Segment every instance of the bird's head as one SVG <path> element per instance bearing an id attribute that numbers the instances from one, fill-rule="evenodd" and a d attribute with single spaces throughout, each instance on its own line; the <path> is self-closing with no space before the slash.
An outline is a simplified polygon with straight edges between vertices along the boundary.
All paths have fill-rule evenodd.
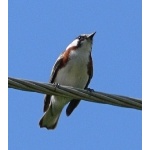
<path id="1" fill-rule="evenodd" d="M 96 32 L 89 34 L 83 34 L 79 35 L 76 39 L 75 37 L 75 41 L 74 39 L 73 42 L 71 44 L 70 43 L 66 49 L 83 49 L 84 50 L 91 51 L 92 48 L 93 38 Z"/>

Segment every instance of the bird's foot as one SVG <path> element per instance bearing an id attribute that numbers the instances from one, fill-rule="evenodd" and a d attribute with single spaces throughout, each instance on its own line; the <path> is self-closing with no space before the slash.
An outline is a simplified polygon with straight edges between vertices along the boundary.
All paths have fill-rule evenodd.
<path id="1" fill-rule="evenodd" d="M 60 84 L 58 83 L 52 83 L 52 85 L 54 85 L 56 91 L 56 88 L 59 88 Z"/>
<path id="2" fill-rule="evenodd" d="M 88 88 L 85 89 L 90 92 L 94 92 L 94 89 Z"/>

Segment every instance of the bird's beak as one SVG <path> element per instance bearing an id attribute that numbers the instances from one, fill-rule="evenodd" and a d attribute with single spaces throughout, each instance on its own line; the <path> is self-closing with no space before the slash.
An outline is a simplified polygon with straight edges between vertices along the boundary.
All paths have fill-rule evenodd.
<path id="1" fill-rule="evenodd" d="M 92 39 L 94 36 L 96 32 L 89 34 L 88 38 Z"/>

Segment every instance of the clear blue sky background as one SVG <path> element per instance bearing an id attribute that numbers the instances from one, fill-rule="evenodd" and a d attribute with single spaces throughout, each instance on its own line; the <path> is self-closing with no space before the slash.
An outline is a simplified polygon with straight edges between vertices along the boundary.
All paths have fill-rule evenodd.
<path id="1" fill-rule="evenodd" d="M 21 0 L 10 0 L 9 5 L 9 76 L 43 82 L 48 82 L 51 69 L 58 56 L 75 37 L 82 33 L 86 33 L 97 32 L 94 38 L 92 55 L 94 66 L 94 75 L 89 87 L 98 91 L 128 96 L 138 98 L 142 98 L 141 69 L 142 69 L 141 56 L 142 47 L 141 40 L 141 35 L 142 31 L 141 24 L 141 1 L 133 0 L 104 0 L 83 0 L 69 1 L 45 0 L 41 1 Z M 69 149 L 74 150 L 80 149 L 123 150 L 141 150 L 142 128 L 142 115 L 141 111 L 107 105 L 93 103 L 82 101 L 70 117 L 66 117 L 64 109 L 61 115 L 57 128 L 52 131 L 39 128 L 38 123 L 43 113 L 43 99 L 44 95 L 36 93 L 27 92 L 11 89 L 9 89 L 9 150 L 30 150 L 37 149 L 44 150 L 51 149 L 56 150 L 60 149 L 65 150 Z"/>

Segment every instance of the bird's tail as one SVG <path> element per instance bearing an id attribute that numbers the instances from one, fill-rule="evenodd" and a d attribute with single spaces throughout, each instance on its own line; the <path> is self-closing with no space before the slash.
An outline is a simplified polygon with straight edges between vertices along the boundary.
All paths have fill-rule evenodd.
<path id="1" fill-rule="evenodd" d="M 62 110 L 63 109 L 57 109 L 57 111 L 54 111 L 52 103 L 49 105 L 49 107 L 41 119 L 39 123 L 39 124 L 41 128 L 44 127 L 48 129 L 54 129 L 56 126 L 59 119 L 60 114 Z"/>
<path id="2" fill-rule="evenodd" d="M 56 115 L 53 111 L 52 113 L 52 109 L 50 107 L 45 113 L 43 117 L 41 119 L 39 123 L 40 127 L 43 128 L 44 127 L 48 129 L 54 129 L 56 126 L 59 119 L 59 118 L 61 111 L 58 113 L 58 111 Z"/>
<path id="3" fill-rule="evenodd" d="M 49 105 L 46 106 L 45 112 L 39 123 L 39 124 L 41 128 L 44 127 L 48 129 L 54 129 L 56 126 L 58 121 L 63 108 L 70 100 L 70 99 L 57 96 L 51 96 L 50 98 Z"/>

